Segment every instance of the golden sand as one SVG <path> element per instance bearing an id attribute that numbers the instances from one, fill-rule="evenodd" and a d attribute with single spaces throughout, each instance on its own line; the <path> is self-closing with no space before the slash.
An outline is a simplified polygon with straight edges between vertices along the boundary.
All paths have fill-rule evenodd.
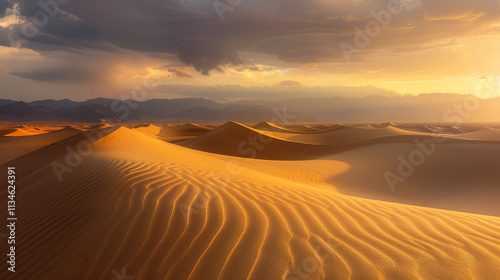
<path id="1" fill-rule="evenodd" d="M 256 128 L 232 122 L 214 129 L 192 125 L 171 127 L 164 131 L 188 137 L 205 129 L 203 134 L 177 145 L 162 140 L 160 135 L 165 126 L 105 127 L 95 131 L 89 127 L 70 127 L 36 135 L 0 136 L 1 165 L 15 166 L 18 172 L 17 197 L 19 223 L 17 252 L 19 269 L 15 279 L 113 279 L 112 271 L 124 269 L 136 279 L 290 279 L 497 279 L 500 274 L 500 222 L 499 197 L 500 130 L 489 129 L 445 135 L 447 141 L 438 145 L 435 152 L 402 183 L 391 190 L 384 178 L 384 171 L 398 169 L 398 155 L 406 156 L 415 150 L 414 140 L 431 136 L 422 129 L 400 126 L 305 126 L 301 134 L 299 125 L 289 128 L 261 124 Z M 264 141 L 262 150 L 256 148 L 256 159 L 249 160 L 238 154 L 238 146 L 251 136 Z M 53 162 L 67 165 L 72 171 L 64 173 L 60 181 L 54 169 Z M 76 151 L 82 159 L 69 166 L 67 161 L 69 150 Z M 1 270 L 0 279 L 13 279 L 7 270 Z M 89 130 L 100 138 L 88 137 Z M 2 241 L 1 250 L 6 252 L 6 243 Z"/>

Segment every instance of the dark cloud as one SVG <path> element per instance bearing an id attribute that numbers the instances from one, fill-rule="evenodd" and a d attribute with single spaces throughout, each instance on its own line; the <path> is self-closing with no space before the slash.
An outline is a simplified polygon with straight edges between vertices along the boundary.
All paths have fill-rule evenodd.
<path id="1" fill-rule="evenodd" d="M 0 18 L 5 16 L 6 12 L 7 9 L 12 8 L 12 4 L 11 1 L 5 0 L 0 0 Z"/>
<path id="2" fill-rule="evenodd" d="M 25 72 L 15 71 L 9 73 L 19 77 L 41 82 L 64 83 L 77 83 L 93 81 L 99 77 L 95 73 L 88 69 L 77 67 L 54 67 L 56 68 L 40 69 Z"/>
<path id="3" fill-rule="evenodd" d="M 232 65 L 240 65 L 244 63 L 235 51 L 225 46 L 208 43 L 204 41 L 181 41 L 175 43 L 180 60 L 193 67 L 204 75 L 208 75 L 211 70 L 216 70 L 222 72 L 221 66 Z"/>
<path id="4" fill-rule="evenodd" d="M 355 39 L 368 23 L 374 22 L 373 12 L 387 11 L 388 0 L 353 1 L 349 0 L 328 1 L 322 0 L 245 0 L 231 12 L 226 12 L 222 21 L 218 17 L 211 0 L 143 0 L 100 0 L 72 1 L 45 9 L 37 1 L 11 0 L 19 5 L 21 14 L 29 20 L 34 15 L 46 12 L 49 16 L 47 23 L 38 27 L 37 35 L 23 43 L 24 47 L 44 52 L 63 50 L 81 53 L 96 50 L 117 52 L 122 49 L 169 55 L 175 54 L 183 62 L 205 75 L 214 70 L 221 71 L 227 65 L 237 66 L 247 63 L 238 56 L 239 52 L 255 52 L 273 55 L 286 62 L 299 63 L 314 63 L 344 61 L 344 54 L 340 47 L 341 42 L 355 45 Z M 432 46 L 431 42 L 476 34 L 483 29 L 497 24 L 500 20 L 499 1 L 483 0 L 447 0 L 443 1 L 427 0 L 405 0 L 404 3 L 413 2 L 412 8 L 391 16 L 390 23 L 367 45 L 367 49 L 399 48 L 405 51 L 415 49 L 415 45 L 426 45 Z M 0 0 L 0 16 L 12 4 L 8 1 Z M 9 45 L 5 29 L 0 31 L 0 44 Z M 12 27 L 19 36 L 23 36 L 23 25 Z M 354 54 L 359 57 L 370 55 L 369 51 Z"/>

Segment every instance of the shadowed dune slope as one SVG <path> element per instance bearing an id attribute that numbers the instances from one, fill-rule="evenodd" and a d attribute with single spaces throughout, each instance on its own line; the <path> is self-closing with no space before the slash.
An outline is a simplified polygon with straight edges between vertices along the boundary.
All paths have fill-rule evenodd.
<path id="1" fill-rule="evenodd" d="M 164 137 L 188 136 L 198 136 L 210 131 L 213 130 L 213 129 L 190 123 L 185 124 L 169 126 L 163 126 L 159 135 L 159 136 Z"/>
<path id="2" fill-rule="evenodd" d="M 19 170 L 17 212 L 23 224 L 17 235 L 19 263 L 18 279 L 107 280 L 113 278 L 113 271 L 123 271 L 139 280 L 160 279 L 456 279 L 493 279 L 500 274 L 500 218 L 392 203 L 342 195 L 333 184 L 319 181 L 306 183 L 301 179 L 311 178 L 311 161 L 303 162 L 305 171 L 295 170 L 292 177 L 275 169 L 272 175 L 264 166 L 268 161 L 252 161 L 205 153 L 170 144 L 130 129 L 122 127 L 101 130 L 92 143 L 91 152 L 82 156 L 82 160 L 73 166 L 70 175 L 59 181 L 51 166 L 54 161 L 64 163 L 67 156 L 67 146 L 76 147 L 87 137 L 81 133 L 30 153 L 11 162 L 15 166 L 27 166 L 39 157 L 51 155 L 51 159 L 39 160 L 38 166 Z M 351 168 L 344 163 L 327 159 L 332 164 L 330 170 L 339 176 Z M 0 279 L 10 279 L 10 272 L 1 270 Z M 283 161 L 275 166 L 301 163 Z M 6 242 L 1 242 L 0 249 L 6 251 Z M 6 196 L 6 190 L 1 190 L 0 195 Z"/>
<path id="3" fill-rule="evenodd" d="M 500 164 L 500 143 L 471 142 L 437 144 L 434 148 L 426 144 L 426 153 L 414 143 L 384 143 L 367 146 L 331 155 L 321 159 L 344 162 L 351 167 L 348 171 L 342 174 L 333 176 L 320 172 L 319 176 L 325 178 L 342 193 L 360 197 L 460 211 L 500 216 L 500 209 L 498 205 L 500 174 L 497 169 Z"/>
<path id="4" fill-rule="evenodd" d="M 2 127 L 0 130 L 0 136 L 4 136 L 17 131 L 17 129 L 13 128 L 6 127 Z"/>

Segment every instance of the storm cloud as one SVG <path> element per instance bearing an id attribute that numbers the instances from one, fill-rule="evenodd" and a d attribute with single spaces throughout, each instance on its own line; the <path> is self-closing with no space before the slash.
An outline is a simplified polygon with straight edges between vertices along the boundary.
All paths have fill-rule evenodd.
<path id="1" fill-rule="evenodd" d="M 392 0 L 349 1 L 345 0 L 332 1 L 316 0 L 311 1 L 283 0 L 266 1 L 260 0 L 244 1 L 230 10 L 223 11 L 223 21 L 219 17 L 212 0 L 171 0 L 163 1 L 109 0 L 105 1 L 95 0 L 45 0 L 37 1 L 15 0 L 0 0 L 0 16 L 4 15 L 7 8 L 16 5 L 25 21 L 9 28 L 9 32 L 0 32 L 0 44 L 9 45 L 8 33 L 16 33 L 14 37 L 28 40 L 20 42 L 24 47 L 44 52 L 63 50 L 79 53 L 94 50 L 116 52 L 126 50 L 177 55 L 179 60 L 207 76 L 213 70 L 220 71 L 225 65 L 240 65 L 247 62 L 239 56 L 239 52 L 253 52 L 273 55 L 284 61 L 294 63 L 314 63 L 344 61 L 346 50 L 341 48 L 342 42 L 356 47 L 356 37 L 369 23 L 374 21 L 374 15 L 386 13 Z M 479 0 L 438 1 L 426 0 L 402 0 L 403 9 L 398 13 L 391 14 L 387 25 L 382 27 L 375 38 L 365 48 L 374 50 L 388 48 L 410 49 L 414 46 L 448 38 L 485 31 L 499 21 L 499 1 Z M 35 36 L 26 38 L 26 25 L 34 22 L 37 27 Z M 371 52 L 357 52 L 351 50 L 355 60 L 361 60 Z"/>

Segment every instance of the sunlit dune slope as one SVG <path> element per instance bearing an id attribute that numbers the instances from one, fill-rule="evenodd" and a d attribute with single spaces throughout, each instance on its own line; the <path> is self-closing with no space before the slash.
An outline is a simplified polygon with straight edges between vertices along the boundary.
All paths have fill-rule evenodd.
<path id="1" fill-rule="evenodd" d="M 296 132 L 279 126 L 275 124 L 267 122 L 262 122 L 253 126 L 253 128 L 260 130 L 275 132 L 293 133 Z"/>
<path id="2" fill-rule="evenodd" d="M 9 128 L 1 129 L 0 132 L 0 136 L 9 136 L 13 137 L 20 136 L 27 136 L 44 134 L 62 129 L 61 127 L 41 126 L 22 126 L 20 127 Z"/>

